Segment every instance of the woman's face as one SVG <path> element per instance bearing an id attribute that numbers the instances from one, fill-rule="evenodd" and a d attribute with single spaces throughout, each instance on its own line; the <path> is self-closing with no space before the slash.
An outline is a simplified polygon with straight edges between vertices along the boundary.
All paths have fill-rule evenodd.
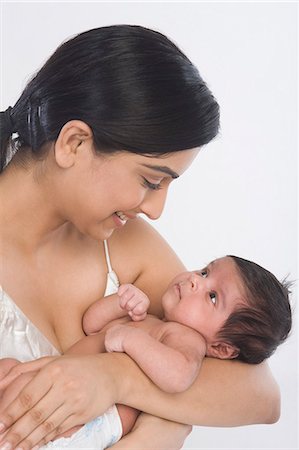
<path id="1" fill-rule="evenodd" d="M 171 182 L 186 170 L 198 153 L 199 148 L 171 153 L 167 156 L 159 157 L 148 157 L 127 152 L 120 152 L 109 155 L 99 155 L 91 151 L 82 151 L 75 165 L 69 171 L 66 185 L 66 190 L 63 194 L 63 211 L 66 211 L 67 217 L 76 227 L 80 231 L 96 239 L 107 239 L 115 229 L 124 226 L 127 220 L 133 220 L 139 214 L 144 214 L 151 219 L 155 220 L 160 216 L 163 210 L 168 188 Z"/>

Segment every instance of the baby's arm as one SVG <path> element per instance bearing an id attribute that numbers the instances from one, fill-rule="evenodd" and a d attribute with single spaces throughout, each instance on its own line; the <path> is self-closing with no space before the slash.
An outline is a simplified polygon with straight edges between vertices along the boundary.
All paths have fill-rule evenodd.
<path id="1" fill-rule="evenodd" d="M 178 323 L 171 322 L 162 324 L 161 330 L 162 330 L 159 340 L 155 339 L 145 331 L 141 329 L 125 325 L 117 325 L 107 330 L 105 338 L 106 351 L 115 351 L 127 353 L 139 366 L 154 383 L 164 391 L 171 393 L 184 391 L 193 383 L 199 371 L 203 359 L 206 353 L 206 344 L 204 339 L 198 332 Z"/>
<path id="2" fill-rule="evenodd" d="M 102 330 L 103 327 L 113 320 L 125 316 L 126 312 L 121 308 L 119 302 L 119 298 L 117 294 L 113 294 L 102 298 L 91 305 L 84 314 L 82 324 L 84 332 L 88 335 L 96 333 Z"/>
<path id="3" fill-rule="evenodd" d="M 103 298 L 97 301 L 88 308 L 83 317 L 83 330 L 88 335 L 99 332 L 103 327 L 113 320 L 129 315 L 134 321 L 144 320 L 150 303 L 148 297 L 138 288 L 130 284 L 122 284 L 118 290 L 118 293 Z"/>

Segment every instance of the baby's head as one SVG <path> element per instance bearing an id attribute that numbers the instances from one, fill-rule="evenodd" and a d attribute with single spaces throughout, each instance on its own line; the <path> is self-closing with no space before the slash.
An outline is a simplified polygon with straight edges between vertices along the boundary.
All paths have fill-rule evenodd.
<path id="1" fill-rule="evenodd" d="M 278 281 L 273 274 L 253 262 L 234 256 L 227 256 L 214 261 L 202 270 L 179 274 L 170 284 L 162 299 L 165 319 L 178 322 L 194 329 L 203 335 L 207 344 L 207 355 L 223 359 L 235 358 L 250 363 L 259 363 L 271 355 L 274 351 L 287 337 L 291 327 L 291 311 L 288 294 L 288 287 L 286 283 Z"/>
<path id="2" fill-rule="evenodd" d="M 228 342 L 232 345 L 238 348 L 238 359 L 248 363 L 256 364 L 271 356 L 278 346 L 285 341 L 291 329 L 292 321 L 291 309 L 289 301 L 289 284 L 285 281 L 279 282 L 272 273 L 255 263 L 239 257 L 233 256 L 228 256 L 234 261 L 244 286 L 247 305 L 239 307 L 231 314 L 217 334 L 217 338 Z"/>

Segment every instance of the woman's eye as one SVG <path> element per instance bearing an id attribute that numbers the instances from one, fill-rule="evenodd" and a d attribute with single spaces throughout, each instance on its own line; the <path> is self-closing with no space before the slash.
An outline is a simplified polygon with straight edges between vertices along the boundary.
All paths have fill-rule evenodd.
<path id="1" fill-rule="evenodd" d="M 217 296 L 215 292 L 210 292 L 209 294 L 211 301 L 215 306 L 217 301 Z"/>
<path id="2" fill-rule="evenodd" d="M 147 188 L 151 189 L 152 190 L 158 190 L 162 188 L 161 184 L 160 183 L 156 184 L 152 183 L 145 178 L 143 176 L 143 185 Z"/>

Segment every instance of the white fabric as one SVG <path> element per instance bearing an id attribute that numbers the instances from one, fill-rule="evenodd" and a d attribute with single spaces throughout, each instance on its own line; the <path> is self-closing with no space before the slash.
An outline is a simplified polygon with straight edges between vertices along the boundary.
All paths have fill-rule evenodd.
<path id="1" fill-rule="evenodd" d="M 103 450 L 117 442 L 122 437 L 122 427 L 119 415 L 116 406 L 112 406 L 103 415 L 98 417 L 85 425 L 70 437 L 68 438 L 61 438 L 50 442 L 46 445 L 41 447 L 42 450 L 51 448 L 60 449 L 64 448 L 73 449 Z"/>
<path id="2" fill-rule="evenodd" d="M 58 351 L 53 345 L 28 318 L 23 313 L 8 295 L 0 288 L 0 358 L 10 357 L 15 358 L 21 361 L 26 361 L 38 358 L 42 356 L 52 356 L 59 355 Z"/>
<path id="3" fill-rule="evenodd" d="M 59 352 L 53 345 L 41 332 L 25 315 L 6 292 L 0 287 L 0 359 L 8 357 L 17 359 L 20 361 L 27 361 L 45 356 L 52 356 L 59 355 Z M 43 449 L 52 447 L 59 448 L 68 448 L 72 449 L 81 448 L 97 450 L 101 450 L 111 445 L 121 438 L 122 434 L 122 428 L 120 418 L 117 411 L 117 407 L 113 406 L 103 415 L 88 423 L 69 438 L 62 438 L 47 444 Z M 108 271 L 105 293 L 105 296 L 116 293 L 119 285 L 118 278 L 111 266 L 107 243 L 105 245 L 105 252 Z"/>
<path id="4" fill-rule="evenodd" d="M 107 241 L 105 239 L 104 243 L 104 247 L 106 260 L 108 271 L 107 276 L 106 287 L 105 291 L 104 296 L 107 296 L 117 292 L 117 291 L 119 287 L 119 282 L 118 278 L 111 265 L 109 252 L 108 245 Z"/>

